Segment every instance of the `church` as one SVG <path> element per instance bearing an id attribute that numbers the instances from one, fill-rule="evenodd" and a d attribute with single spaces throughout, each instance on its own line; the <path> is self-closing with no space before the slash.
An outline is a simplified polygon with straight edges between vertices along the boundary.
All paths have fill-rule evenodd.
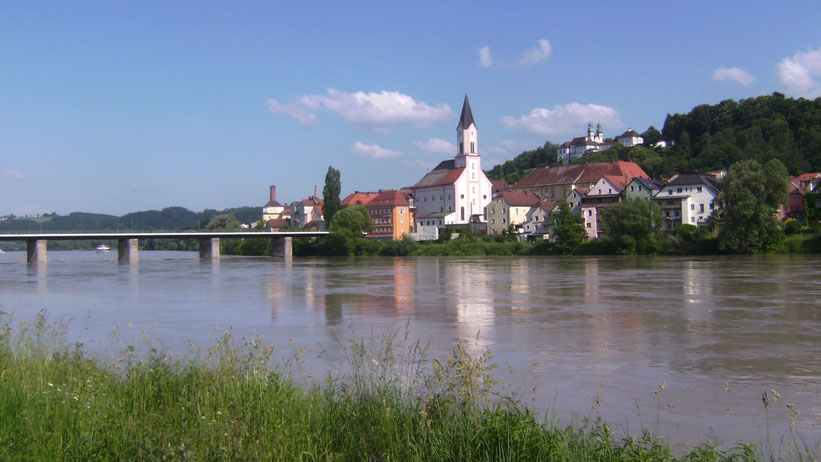
<path id="1" fill-rule="evenodd" d="M 492 198 L 492 183 L 481 169 L 481 161 L 478 151 L 478 131 L 467 96 L 466 94 L 457 129 L 457 152 L 454 159 L 443 161 L 413 186 L 416 209 L 416 219 L 417 227 L 430 226 L 440 227 L 486 221 L 486 208 Z"/>

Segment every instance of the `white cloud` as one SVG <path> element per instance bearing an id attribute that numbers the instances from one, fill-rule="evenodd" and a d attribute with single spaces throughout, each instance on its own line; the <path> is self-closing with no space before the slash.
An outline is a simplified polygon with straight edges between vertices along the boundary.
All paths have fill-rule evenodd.
<path id="1" fill-rule="evenodd" d="M 449 142 L 443 139 L 436 137 L 427 140 L 423 142 L 421 141 L 415 141 L 416 145 L 425 151 L 439 153 L 452 154 L 456 152 L 456 148 L 455 144 Z"/>
<path id="2" fill-rule="evenodd" d="M 528 67 L 545 62 L 547 61 L 552 51 L 551 43 L 545 39 L 540 39 L 537 44 L 525 52 L 519 60 L 514 62 L 494 62 L 489 46 L 484 46 L 478 49 L 479 61 L 479 66 L 484 67 L 489 67 L 495 65 L 498 67 Z"/>
<path id="3" fill-rule="evenodd" d="M 544 62 L 546 62 L 550 55 L 552 50 L 549 40 L 544 39 L 540 39 L 537 46 L 533 47 L 524 54 L 517 64 L 523 66 L 530 66 Z"/>
<path id="4" fill-rule="evenodd" d="M 4 173 L 5 176 L 11 178 L 15 179 L 19 179 L 23 178 L 23 174 L 21 172 L 14 170 L 5 170 Z"/>
<path id="5" fill-rule="evenodd" d="M 608 106 L 589 104 L 583 105 L 576 102 L 555 106 L 551 109 L 541 108 L 535 108 L 529 113 L 516 118 L 507 114 L 501 118 L 501 122 L 508 127 L 522 129 L 533 134 L 546 135 L 569 134 L 580 133 L 589 122 L 600 123 L 606 126 L 619 127 L 625 125 L 620 119 L 619 112 Z"/>
<path id="6" fill-rule="evenodd" d="M 424 127 L 431 123 L 451 118 L 453 113 L 449 105 L 443 103 L 432 106 L 401 93 L 393 91 L 347 93 L 328 88 L 326 95 L 304 95 L 284 104 L 271 97 L 268 101 L 269 110 L 275 114 L 283 114 L 296 118 L 302 126 L 318 124 L 319 120 L 316 113 L 323 108 L 339 115 L 348 122 L 365 125 L 382 126 L 409 123 Z"/>
<path id="7" fill-rule="evenodd" d="M 783 58 L 778 65 L 778 77 L 785 89 L 789 92 L 796 95 L 813 98 L 821 96 L 821 81 L 818 80 L 821 75 L 821 47 L 814 49 L 810 49 L 806 52 L 797 52 L 791 57 Z"/>
<path id="8" fill-rule="evenodd" d="M 399 157 L 403 154 L 401 152 L 383 148 L 377 145 L 370 145 L 357 141 L 352 146 L 350 151 L 360 156 L 375 159 L 386 159 Z"/>
<path id="9" fill-rule="evenodd" d="M 711 76 L 712 79 L 718 81 L 734 81 L 742 85 L 751 85 L 755 80 L 755 78 L 743 69 L 736 67 L 721 67 L 713 72 Z"/>
<path id="10" fill-rule="evenodd" d="M 493 65 L 493 61 L 490 50 L 489 46 L 484 46 L 478 49 L 479 61 L 479 66 L 484 67 L 489 67 Z"/>

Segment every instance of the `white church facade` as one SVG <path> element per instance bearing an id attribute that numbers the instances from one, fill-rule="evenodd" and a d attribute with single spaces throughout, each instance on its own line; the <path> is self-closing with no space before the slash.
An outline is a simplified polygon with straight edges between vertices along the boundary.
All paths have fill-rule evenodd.
<path id="1" fill-rule="evenodd" d="M 466 94 L 457 130 L 457 152 L 454 159 L 443 161 L 413 186 L 416 209 L 416 222 L 418 227 L 469 224 L 473 221 L 486 222 L 486 209 L 492 198 L 492 183 L 481 169 L 481 161 L 478 151 L 478 131 L 468 99 Z"/>

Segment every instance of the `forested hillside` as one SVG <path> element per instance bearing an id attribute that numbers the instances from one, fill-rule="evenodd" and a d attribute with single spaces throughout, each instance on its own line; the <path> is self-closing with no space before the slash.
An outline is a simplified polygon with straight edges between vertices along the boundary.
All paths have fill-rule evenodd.
<path id="1" fill-rule="evenodd" d="M 677 169 L 683 171 L 698 171 L 727 168 L 731 164 L 740 160 L 753 159 L 762 164 L 774 158 L 783 162 L 790 174 L 795 175 L 801 172 L 821 170 L 821 97 L 814 100 L 787 98 L 779 93 L 738 101 L 726 100 L 716 105 L 701 105 L 694 108 L 687 114 L 668 115 L 662 131 L 663 140 L 673 140 L 677 143 L 670 151 Z"/>
<path id="2" fill-rule="evenodd" d="M 752 159 L 764 164 L 771 159 L 781 160 L 791 174 L 821 170 L 821 97 L 814 100 L 787 98 L 778 92 L 770 95 L 740 100 L 726 100 L 716 105 L 699 105 L 686 114 L 667 115 L 661 132 L 651 125 L 643 134 L 646 145 L 629 148 L 619 145 L 605 151 L 590 154 L 575 162 L 595 162 L 611 160 L 625 160 L 637 162 L 651 177 L 669 176 L 677 172 L 686 173 L 725 169 L 739 160 Z M 512 184 L 538 165 L 556 163 L 556 146 L 548 141 L 542 148 L 522 153 L 512 160 L 495 166 L 487 172 L 491 179 L 503 179 Z M 669 148 L 650 147 L 660 140 L 667 140 Z"/>
<path id="3" fill-rule="evenodd" d="M 219 214 L 227 214 L 235 216 L 241 223 L 249 223 L 261 219 L 261 207 L 244 207 L 227 209 L 223 211 L 208 209 L 202 212 L 193 212 L 181 207 L 170 207 L 159 211 L 154 210 L 135 212 L 119 217 L 111 215 L 75 212 L 65 216 L 56 215 L 36 218 L 18 218 L 0 222 L 0 233 L 56 232 L 121 231 L 184 230 L 194 230 L 205 227 L 213 217 Z"/>

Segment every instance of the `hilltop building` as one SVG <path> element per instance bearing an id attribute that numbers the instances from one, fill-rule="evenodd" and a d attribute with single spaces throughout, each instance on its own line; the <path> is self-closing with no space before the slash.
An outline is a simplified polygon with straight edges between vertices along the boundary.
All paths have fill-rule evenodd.
<path id="1" fill-rule="evenodd" d="M 468 99 L 466 94 L 457 130 L 457 152 L 454 159 L 443 161 L 412 187 L 416 205 L 417 227 L 431 226 L 438 227 L 453 225 L 469 224 L 473 220 L 482 222 L 486 221 L 486 206 L 491 201 L 493 185 L 482 170 L 478 147 L 478 131 Z"/>
<path id="2" fill-rule="evenodd" d="M 628 147 L 636 146 L 644 143 L 644 138 L 637 132 L 631 128 L 627 128 L 629 129 L 615 139 L 618 143 Z"/>
<path id="3" fill-rule="evenodd" d="M 583 137 L 577 137 L 560 145 L 557 151 L 558 157 L 558 161 L 564 164 L 570 164 L 573 159 L 581 158 L 585 154 L 589 152 L 595 152 L 607 150 L 616 144 L 615 142 L 605 142 L 601 124 L 599 123 L 594 134 L 592 122 L 589 122 L 587 135 Z"/>

